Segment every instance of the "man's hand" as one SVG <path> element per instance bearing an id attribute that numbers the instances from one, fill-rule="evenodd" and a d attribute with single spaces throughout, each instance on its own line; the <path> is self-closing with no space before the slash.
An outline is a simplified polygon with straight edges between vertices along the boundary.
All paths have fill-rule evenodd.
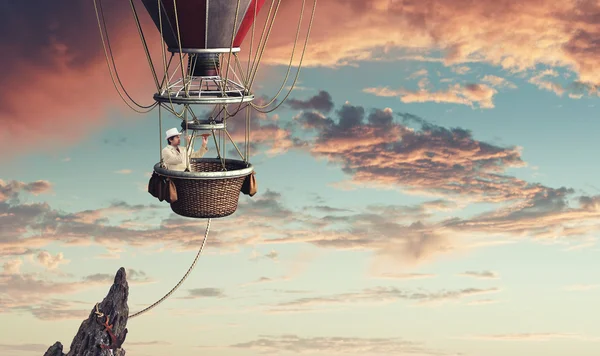
<path id="1" fill-rule="evenodd" d="M 207 145 L 208 141 L 208 136 L 204 136 L 202 137 L 203 141 L 203 145 Z"/>
<path id="2" fill-rule="evenodd" d="M 190 142 L 191 140 L 191 135 L 187 135 L 186 138 L 186 142 Z"/>

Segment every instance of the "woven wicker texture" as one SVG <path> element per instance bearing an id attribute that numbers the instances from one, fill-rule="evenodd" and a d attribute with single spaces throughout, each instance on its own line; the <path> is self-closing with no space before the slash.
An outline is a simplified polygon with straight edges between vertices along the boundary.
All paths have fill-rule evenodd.
<path id="1" fill-rule="evenodd" d="M 216 179 L 196 179 L 170 178 L 175 184 L 177 190 L 178 200 L 171 204 L 172 211 L 179 215 L 194 218 L 216 218 L 228 216 L 234 213 L 237 208 L 242 185 L 246 176 L 230 178 L 226 177 Z M 218 172 L 222 171 L 222 164 L 218 162 L 209 162 L 199 160 L 191 162 L 190 166 L 191 172 Z M 234 162 L 227 162 L 226 167 L 228 171 L 236 170 L 245 168 L 246 167 Z"/>

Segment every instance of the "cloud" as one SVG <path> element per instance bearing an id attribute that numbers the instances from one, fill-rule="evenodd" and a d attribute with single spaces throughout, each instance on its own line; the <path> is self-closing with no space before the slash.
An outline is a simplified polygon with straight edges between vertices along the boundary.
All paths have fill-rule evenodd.
<path id="1" fill-rule="evenodd" d="M 600 32 L 596 15 L 600 10 L 597 2 L 589 0 L 556 2 L 547 0 L 519 3 L 509 0 L 494 2 L 481 2 L 438 0 L 392 2 L 377 0 L 369 0 L 357 2 L 332 1 L 319 5 L 310 38 L 310 49 L 304 59 L 305 65 L 318 66 L 333 66 L 352 65 L 364 60 L 381 61 L 408 58 L 419 60 L 439 61 L 451 67 L 476 62 L 490 64 L 512 72 L 521 72 L 541 66 L 560 67 L 575 71 L 582 82 L 599 83 L 600 77 L 597 73 L 599 48 L 597 44 Z M 296 1 L 282 5 L 274 31 L 275 36 L 270 42 L 268 63 L 287 64 L 289 57 L 289 40 L 294 38 L 296 27 L 287 25 L 297 19 L 299 7 Z M 330 18 L 336 18 L 335 27 L 330 24 Z M 430 58 L 441 52 L 442 57 Z M 515 36 L 515 28 L 520 29 Z"/>
<path id="2" fill-rule="evenodd" d="M 554 333 L 551 332 L 547 333 L 521 333 L 501 334 L 470 336 L 466 337 L 467 339 L 476 340 L 503 341 L 547 341 L 559 339 L 569 339 L 585 341 L 600 341 L 600 338 L 596 337 L 591 337 L 573 333 Z"/>
<path id="3" fill-rule="evenodd" d="M 586 291 L 600 288 L 600 284 L 574 284 L 576 285 L 571 285 L 564 287 L 564 290 L 569 291 Z"/>
<path id="4" fill-rule="evenodd" d="M 482 81 L 491 85 L 494 87 L 501 87 L 499 88 L 506 87 L 511 89 L 515 89 L 517 88 L 515 84 L 509 81 L 504 78 L 493 75 L 485 75 L 482 79 Z"/>
<path id="5" fill-rule="evenodd" d="M 423 305 L 440 304 L 446 302 L 483 294 L 496 293 L 501 290 L 498 288 L 468 288 L 452 290 L 443 290 L 435 292 L 429 292 L 421 290 L 417 291 L 406 290 L 393 287 L 376 287 L 364 289 L 360 291 L 336 294 L 326 296 L 310 297 L 305 297 L 279 303 L 273 306 L 270 310 L 280 311 L 293 310 L 307 310 L 319 307 L 326 306 L 328 310 L 335 310 L 334 307 L 342 307 L 348 305 L 360 305 L 385 304 L 395 302 L 401 300 L 416 302 L 416 305 Z"/>
<path id="6" fill-rule="evenodd" d="M 195 288 L 197 289 L 192 289 L 188 290 L 189 294 L 187 297 L 180 298 L 183 299 L 193 299 L 211 297 L 218 298 L 222 298 L 226 297 L 226 295 L 222 289 L 214 288 Z"/>
<path id="7" fill-rule="evenodd" d="M 318 94 L 312 97 L 305 101 L 292 98 L 288 99 L 286 103 L 289 107 L 295 110 L 307 110 L 312 109 L 327 113 L 333 109 L 334 105 L 332 101 L 331 95 L 326 91 L 320 90 Z"/>
<path id="8" fill-rule="evenodd" d="M 129 220 L 143 217 L 156 211 L 160 207 L 164 209 L 169 208 L 157 204 L 141 205 L 133 205 L 122 202 L 113 202 L 107 207 L 76 212 L 66 212 L 54 210 L 48 203 L 24 204 L 15 201 L 11 203 L 0 203 L 0 255 L 9 256 L 38 253 L 41 248 L 53 242 L 61 242 L 67 245 L 85 245 L 96 244 L 118 248 L 126 244 L 136 247 L 165 244 L 176 249 L 196 249 L 198 241 L 201 237 L 197 233 L 198 229 L 204 229 L 205 221 L 183 218 L 173 214 L 143 228 L 129 226 L 123 216 L 130 215 Z M 242 197 L 238 209 L 238 214 L 230 219 L 231 224 L 221 226 L 211 231 L 211 245 L 215 248 L 235 250 L 236 246 L 247 244 L 261 236 L 276 233 L 282 236 L 290 236 L 294 232 L 273 228 L 277 224 L 284 224 L 296 222 L 307 215 L 294 212 L 282 205 L 279 193 L 267 190 L 259 196 L 249 200 Z M 271 221 L 267 223 L 261 218 L 271 215 Z"/>
<path id="9" fill-rule="evenodd" d="M 565 90 L 560 84 L 544 79 L 549 76 L 553 77 L 557 77 L 560 75 L 554 70 L 545 70 L 534 76 L 534 77 L 530 78 L 529 82 L 536 85 L 540 89 L 554 92 L 556 95 L 561 96 L 564 94 Z"/>
<path id="10" fill-rule="evenodd" d="M 261 255 L 255 251 L 254 250 L 250 259 L 251 260 L 253 261 L 257 261 L 262 259 L 266 259 L 274 261 L 278 261 L 279 254 L 276 250 L 272 250 L 271 251 L 265 254 Z"/>
<path id="11" fill-rule="evenodd" d="M 28 311 L 35 317 L 40 320 L 47 321 L 52 321 L 85 319 L 90 312 L 89 303 L 68 301 L 53 299 L 52 300 L 46 301 L 38 305 L 27 307 L 17 308 L 22 311 Z"/>
<path id="12" fill-rule="evenodd" d="M 429 195 L 434 194 L 447 197 L 459 196 L 479 201 L 498 202 L 527 198 L 544 191 L 544 187 L 502 174 L 505 169 L 525 166 L 518 147 L 502 147 L 475 140 L 469 131 L 459 128 L 450 129 L 434 125 L 411 114 L 398 114 L 407 123 L 421 124 L 421 131 L 397 122 L 391 109 L 373 109 L 368 115 L 363 107 L 346 104 L 336 112 L 337 119 L 326 117 L 315 118 L 314 114 L 303 113 L 296 118 L 296 122 L 305 130 L 317 131 L 315 141 L 303 147 L 316 157 L 326 159 L 341 166 L 343 172 L 351 176 L 351 184 L 377 184 L 390 187 L 400 187 L 407 191 Z"/>
<path id="13" fill-rule="evenodd" d="M 520 236 L 528 236 L 540 238 L 572 237 L 583 236 L 598 230 L 596 222 L 600 215 L 600 210 L 596 204 L 600 200 L 600 196 L 584 196 L 578 198 L 579 206 L 572 207 L 569 203 L 569 197 L 573 195 L 573 189 L 563 188 L 556 189 L 547 188 L 537 193 L 528 199 L 505 208 L 488 212 L 466 219 L 453 219 L 446 221 L 444 226 L 463 233 L 474 232 L 486 234 L 492 234 Z"/>
<path id="14" fill-rule="evenodd" d="M 428 73 L 427 69 L 421 69 L 417 71 L 411 74 L 411 75 L 406 78 L 408 79 L 414 79 L 423 76 L 427 76 L 428 74 Z"/>
<path id="15" fill-rule="evenodd" d="M 465 85 L 455 84 L 449 86 L 446 90 L 432 91 L 425 89 L 423 84 L 419 90 L 413 91 L 402 88 L 395 90 L 385 87 L 372 87 L 363 89 L 363 92 L 384 97 L 393 97 L 398 96 L 403 103 L 423 103 L 427 102 L 444 103 L 448 103 L 466 105 L 475 108 L 475 103 L 481 108 L 489 109 L 494 107 L 493 98 L 497 90 L 484 84 L 477 84 L 471 83 Z"/>
<path id="16" fill-rule="evenodd" d="M 263 256 L 265 257 L 272 260 L 276 260 L 280 254 L 276 251 L 273 250 Z"/>
<path id="17" fill-rule="evenodd" d="M 48 269 L 53 269 L 57 268 L 61 264 L 65 264 L 70 262 L 69 260 L 65 260 L 62 251 L 53 256 L 47 251 L 40 251 L 36 257 L 37 261 L 43 266 Z"/>
<path id="18" fill-rule="evenodd" d="M 461 276 L 470 277 L 480 279 L 498 279 L 499 277 L 497 273 L 490 271 L 480 271 L 482 272 L 474 271 L 469 271 L 459 274 Z"/>
<path id="19" fill-rule="evenodd" d="M 477 306 L 482 305 L 495 304 L 500 302 L 498 300 L 488 299 L 482 299 L 480 300 L 475 300 L 467 302 L 466 304 L 469 305 Z"/>
<path id="20" fill-rule="evenodd" d="M 265 283 L 274 282 L 279 280 L 281 279 L 276 279 L 268 277 L 262 276 L 255 280 L 254 281 L 242 284 L 241 287 L 244 287 L 252 285 L 261 284 Z"/>
<path id="21" fill-rule="evenodd" d="M 120 100 L 110 78 L 92 2 L 79 2 L 75 4 L 63 0 L 50 3 L 40 0 L 34 0 L 26 5 L 20 2 L 3 3 L 0 13 L 0 31 L 11 34 L 0 39 L 0 47 L 11 53 L 0 58 L 0 66 L 4 69 L 3 87 L 0 91 L 0 120 L 4 128 L 0 137 L 0 148 L 6 149 L 8 142 L 21 139 L 34 140 L 40 146 L 47 147 L 66 146 L 84 140 L 86 135 L 107 123 L 107 112 L 112 106 L 120 110 L 129 110 Z M 107 24 L 111 47 L 121 80 L 130 94 L 138 101 L 145 105 L 152 102 L 153 83 L 128 4 L 105 0 L 102 5 Z M 159 31 L 147 31 L 146 38 L 150 43 L 157 43 Z M 149 28 L 151 21 L 148 16 L 141 16 L 142 26 Z M 84 100 L 73 106 L 74 99 L 79 97 L 82 93 L 87 93 Z M 31 86 L 24 78 L 35 78 L 37 85 Z M 159 63 L 156 48 L 152 47 L 155 64 Z M 14 155 L 3 155 L 1 159 L 14 159 Z M 27 146 L 21 152 L 26 153 L 34 148 Z M 93 95 L 88 93 L 90 87 L 94 88 Z M 32 49 L 36 52 L 36 56 L 29 55 Z"/>
<path id="22" fill-rule="evenodd" d="M 384 273 L 382 274 L 373 276 L 376 278 L 387 279 L 409 280 L 426 279 L 437 277 L 433 274 L 415 273 Z"/>
<path id="23" fill-rule="evenodd" d="M 145 272 L 132 269 L 127 269 L 126 273 L 128 282 L 130 284 L 142 284 L 151 283 L 155 282 L 155 279 L 148 277 Z M 110 284 L 114 281 L 114 274 L 103 274 L 99 273 L 97 274 L 89 275 L 84 278 L 84 281 L 99 283 Z"/>
<path id="24" fill-rule="evenodd" d="M 131 174 L 132 172 L 132 170 L 128 169 L 120 169 L 122 170 L 118 170 L 113 173 L 120 174 Z"/>
<path id="25" fill-rule="evenodd" d="M 13 180 L 6 182 L 0 178 L 0 202 L 2 202 L 14 198 L 22 191 L 28 192 L 32 194 L 37 195 L 50 192 L 52 187 L 51 183 L 44 180 L 40 180 L 28 183 Z"/>
<path id="26" fill-rule="evenodd" d="M 162 341 L 154 340 L 152 341 L 146 341 L 132 342 L 128 342 L 127 345 L 130 346 L 166 346 L 173 345 L 172 343 L 167 341 Z"/>
<path id="27" fill-rule="evenodd" d="M 315 206 L 307 206 L 303 209 L 306 210 L 312 210 L 325 213 L 334 213 L 351 212 L 352 210 L 324 205 L 317 205 Z"/>
<path id="28" fill-rule="evenodd" d="M 14 259 L 9 261 L 8 261 L 3 264 L 3 272 L 6 274 L 19 274 L 20 272 L 20 268 L 24 262 L 20 259 Z"/>
<path id="29" fill-rule="evenodd" d="M 458 74 L 464 74 L 468 73 L 471 69 L 470 67 L 466 66 L 457 66 L 452 68 L 452 71 Z"/>
<path id="30" fill-rule="evenodd" d="M 10 312 L 29 312 L 38 318 L 46 320 L 55 317 L 60 317 L 60 318 L 81 316 L 81 309 L 72 309 L 73 303 L 57 299 L 54 296 L 62 296 L 79 292 L 102 285 L 106 285 L 106 283 L 101 284 L 94 281 L 80 281 L 58 282 L 49 280 L 31 273 L 21 273 L 17 274 L 0 274 L 0 309 L 3 313 Z"/>
<path id="31" fill-rule="evenodd" d="M 389 354 L 396 355 L 400 354 L 439 355 L 445 355 L 446 353 L 429 349 L 424 346 L 423 343 L 404 340 L 400 338 L 372 338 L 350 337 L 303 337 L 295 335 L 261 335 L 258 339 L 246 342 L 229 345 L 229 348 L 256 350 L 266 354 L 297 353 L 313 353 L 317 352 L 327 354 L 358 354 L 363 355 L 367 354 L 382 355 Z"/>
<path id="32" fill-rule="evenodd" d="M 80 293 L 98 287 L 108 287 L 113 283 L 114 275 L 102 274 L 89 275 L 78 278 L 72 276 L 66 281 L 54 278 L 51 279 L 41 273 L 18 273 L 18 271 L 10 271 L 14 273 L 7 273 L 6 268 L 4 273 L 0 274 L 0 313 L 28 313 L 41 320 L 59 320 L 82 319 L 90 312 L 89 302 L 85 302 L 61 299 L 67 296 Z M 142 271 L 127 269 L 128 283 L 133 284 L 150 283 L 154 281 Z"/>

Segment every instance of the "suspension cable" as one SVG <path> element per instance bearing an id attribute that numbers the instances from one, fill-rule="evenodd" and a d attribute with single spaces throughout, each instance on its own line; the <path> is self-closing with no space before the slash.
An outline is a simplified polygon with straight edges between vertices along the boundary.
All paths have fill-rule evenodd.
<path id="1" fill-rule="evenodd" d="M 279 90 L 271 100 L 267 104 L 263 105 L 254 105 L 253 108 L 265 108 L 272 104 L 278 97 L 284 88 L 290 73 L 296 48 L 298 42 L 298 38 L 300 33 L 303 16 L 304 13 L 306 0 L 302 0 L 302 7 L 299 18 L 298 23 L 296 35 L 293 46 L 291 55 L 290 56 L 290 63 L 289 61 L 287 72 L 284 79 L 283 78 L 282 84 Z"/>
<path id="2" fill-rule="evenodd" d="M 113 85 L 121 98 L 125 103 L 128 106 L 134 111 L 140 113 L 147 113 L 156 107 L 157 103 L 155 101 L 153 104 L 145 106 L 138 103 L 131 97 L 123 85 L 118 74 L 114 60 L 112 49 L 110 45 L 110 41 L 104 18 L 101 0 L 99 5 L 100 9 L 100 13 L 98 10 L 98 6 L 95 0 L 93 0 L 97 21 L 98 26 L 104 51 L 105 57 Z M 115 76 L 121 88 L 125 94 L 138 108 L 148 110 L 142 111 L 138 110 L 130 105 L 120 92 L 115 79 Z M 114 77 L 113 75 L 111 65 L 111 61 L 114 68 Z M 106 31 L 106 44 L 104 38 L 104 31 Z M 104 24 L 105 29 L 103 32 L 102 24 Z M 108 51 L 106 50 L 108 45 Z"/>
<path id="3" fill-rule="evenodd" d="M 156 84 L 157 90 L 160 90 L 160 86 L 158 80 L 157 74 L 151 58 L 145 37 L 142 30 L 137 12 L 134 5 L 133 0 L 130 0 L 130 4 L 135 21 L 143 46 L 152 74 Z"/>
<path id="4" fill-rule="evenodd" d="M 273 108 L 269 110 L 261 111 L 261 107 L 257 106 L 252 103 L 250 103 L 256 110 L 262 113 L 269 113 L 275 110 L 281 106 L 287 99 L 293 90 L 294 88 L 300 73 L 303 59 L 305 54 L 308 41 L 314 18 L 316 8 L 317 0 L 314 0 L 311 18 L 308 29 L 307 30 L 307 34 L 305 42 L 299 64 L 297 73 L 289 91 L 281 102 Z"/>

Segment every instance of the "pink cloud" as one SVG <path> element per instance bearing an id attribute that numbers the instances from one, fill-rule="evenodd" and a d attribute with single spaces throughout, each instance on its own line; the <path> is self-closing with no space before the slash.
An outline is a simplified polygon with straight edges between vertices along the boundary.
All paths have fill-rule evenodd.
<path id="1" fill-rule="evenodd" d="M 476 140 L 469 131 L 458 128 L 448 129 L 430 124 L 421 119 L 408 114 L 403 114 L 405 121 L 422 125 L 420 131 L 396 122 L 392 109 L 374 110 L 367 114 L 363 107 L 346 104 L 336 113 L 337 121 L 314 112 L 304 112 L 296 117 L 296 122 L 305 129 L 311 129 L 317 132 L 315 141 L 302 147 L 316 157 L 327 158 L 330 162 L 339 164 L 342 170 L 349 175 L 352 182 L 359 184 L 376 184 L 389 187 L 397 187 L 414 192 L 452 196 L 460 196 L 482 201 L 497 202 L 532 197 L 545 188 L 501 173 L 508 168 L 525 166 L 518 147 L 500 147 Z"/>
<path id="2" fill-rule="evenodd" d="M 51 183 L 45 180 L 40 180 L 28 183 L 13 180 L 6 182 L 0 178 L 0 202 L 7 200 L 16 196 L 21 191 L 25 191 L 35 195 L 46 193 L 50 192 L 52 187 Z"/>
<path id="3" fill-rule="evenodd" d="M 379 88 L 365 88 L 363 91 L 377 96 L 390 97 L 398 96 L 403 103 L 422 103 L 426 102 L 447 103 L 459 104 L 474 107 L 474 104 L 478 104 L 480 108 L 494 108 L 493 97 L 498 91 L 484 84 L 468 84 L 463 86 L 459 84 L 450 85 L 446 90 L 433 91 L 423 88 L 426 85 L 420 84 L 420 89 L 415 91 L 407 90 L 403 88 L 394 90 L 387 87 Z"/>
<path id="4" fill-rule="evenodd" d="M 538 64 L 567 67 L 577 72 L 582 82 L 600 83 L 600 77 L 597 70 L 599 49 L 598 42 L 600 35 L 597 17 L 599 6 L 596 1 L 566 1 L 559 3 L 549 0 L 539 0 L 524 2 L 511 0 L 471 2 L 467 1 L 436 0 L 391 2 L 383 0 L 337 1 L 320 2 L 310 41 L 311 49 L 305 58 L 306 65 L 331 66 L 343 65 L 366 59 L 384 60 L 395 57 L 391 54 L 394 49 L 408 49 L 421 54 L 440 49 L 445 51 L 445 64 L 452 65 L 476 61 L 485 62 L 512 71 L 521 71 L 534 68 Z M 296 26 L 289 26 L 297 17 L 299 6 L 296 1 L 281 5 L 279 24 L 275 29 L 276 37 L 272 40 L 267 61 L 280 64 L 286 63 L 290 52 L 289 38 L 295 35 Z"/>
<path id="5" fill-rule="evenodd" d="M 12 55 L 1 58 L 0 63 L 7 75 L 0 90 L 0 121 L 4 128 L 2 133 L 0 148 L 12 141 L 24 138 L 37 144 L 24 146 L 26 152 L 31 152 L 34 147 L 65 147 L 84 140 L 87 135 L 108 123 L 108 110 L 115 109 L 123 114 L 129 110 L 117 95 L 109 74 L 101 43 L 92 2 L 75 4 L 55 3 L 51 6 L 38 1 L 25 9 L 21 3 L 10 4 L 0 16 L 2 24 L 11 28 L 2 32 L 12 34 L 0 40 L 0 47 Z M 142 51 L 130 10 L 120 5 L 104 1 L 103 5 L 113 52 L 121 80 L 132 96 L 141 103 L 152 103 L 153 85 L 149 75 L 148 65 Z M 147 39 L 153 41 L 157 36 L 151 33 Z M 11 155 L 3 155 L 2 159 L 13 159 Z M 32 48 L 36 54 L 32 56 Z"/>

